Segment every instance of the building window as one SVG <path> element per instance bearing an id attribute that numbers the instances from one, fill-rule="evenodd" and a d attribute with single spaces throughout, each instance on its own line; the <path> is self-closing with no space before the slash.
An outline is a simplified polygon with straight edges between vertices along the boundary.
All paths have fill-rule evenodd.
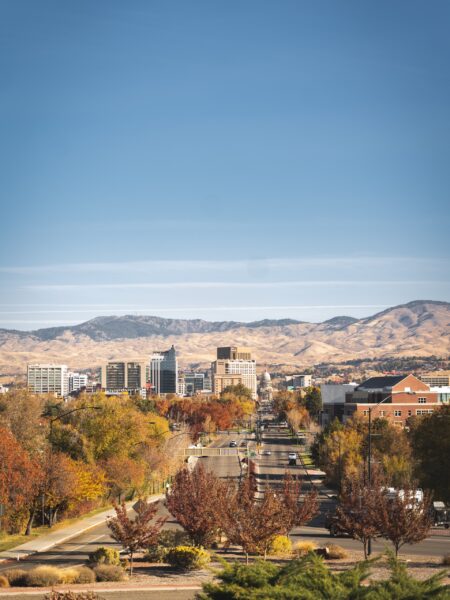
<path id="1" fill-rule="evenodd" d="M 418 403 L 421 404 L 425 404 L 427 401 L 428 400 L 424 397 L 419 397 L 418 399 Z"/>
<path id="2" fill-rule="evenodd" d="M 400 417 L 402 415 L 402 411 L 400 410 L 395 410 L 394 413 L 394 417 Z"/>
<path id="3" fill-rule="evenodd" d="M 412 410 L 408 410 L 408 416 L 412 416 Z"/>
<path id="4" fill-rule="evenodd" d="M 385 412 L 384 410 L 380 410 L 379 415 L 380 417 L 384 417 L 385 416 Z"/>
<path id="5" fill-rule="evenodd" d="M 363 413 L 364 416 L 368 416 L 369 415 L 369 411 L 368 410 L 364 410 Z"/>

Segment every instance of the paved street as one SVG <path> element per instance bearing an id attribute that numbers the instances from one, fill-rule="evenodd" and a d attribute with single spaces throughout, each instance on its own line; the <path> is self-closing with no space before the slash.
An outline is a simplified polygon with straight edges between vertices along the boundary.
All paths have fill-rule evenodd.
<path id="1" fill-rule="evenodd" d="M 286 471 L 304 478 L 304 490 L 311 489 L 311 484 L 305 476 L 305 472 L 301 465 L 288 466 L 288 452 L 297 449 L 288 433 L 288 429 L 269 425 L 263 433 L 260 455 L 256 458 L 258 487 L 261 491 L 266 485 L 275 486 L 279 485 Z M 100 546 L 118 547 L 110 537 L 108 527 L 103 523 L 87 532 L 57 546 L 50 550 L 30 557 L 19 564 L 21 568 L 29 569 L 40 564 L 51 564 L 63 567 L 85 564 L 88 554 Z M 323 526 L 323 513 L 333 507 L 333 501 L 320 492 L 321 512 L 309 526 L 294 529 L 291 534 L 293 541 L 309 539 L 323 545 L 332 541 L 350 550 L 361 550 L 361 544 L 349 538 L 331 538 L 328 532 Z M 437 531 L 423 542 L 417 545 L 403 547 L 404 554 L 440 556 L 450 551 L 450 537 L 444 532 Z M 228 478 L 238 478 L 241 472 L 239 460 L 236 456 L 200 457 L 206 466 L 221 477 Z M 182 600 L 194 598 L 195 592 L 191 590 L 174 591 L 164 591 L 160 589 L 149 589 L 145 590 L 127 590 L 126 597 L 135 600 L 151 598 Z M 253 435 L 232 433 L 219 436 L 213 446 L 228 447 L 231 440 L 236 440 L 239 447 L 244 440 L 255 447 Z M 43 596 L 24 592 L 17 594 L 0 592 L 1 597 L 10 597 L 19 600 L 32 597 L 40 600 Z M 123 592 L 101 592 L 102 597 L 113 600 L 124 598 Z M 374 552 L 382 552 L 387 543 L 375 541 L 373 545 Z M 17 562 L 12 564 L 0 564 L 0 571 L 19 565 Z M 170 517 L 166 527 L 177 527 L 176 522 Z M 164 507 L 160 506 L 160 514 L 167 514 Z M 324 488 L 319 484 L 318 490 L 323 492 Z"/>
<path id="2" fill-rule="evenodd" d="M 297 449 L 288 433 L 287 429 L 275 427 L 269 427 L 263 434 L 263 445 L 262 450 L 270 450 L 271 456 L 262 455 L 259 460 L 259 474 L 258 479 L 259 485 L 277 485 L 286 471 L 304 478 L 304 490 L 310 489 L 311 485 L 305 477 L 305 472 L 300 465 L 292 467 L 288 466 L 287 455 L 289 451 Z M 357 541 L 346 537 L 332 538 L 324 527 L 324 514 L 333 507 L 334 502 L 320 492 L 320 502 L 321 514 L 316 517 L 309 526 L 294 529 L 291 534 L 293 541 L 304 539 L 315 541 L 320 545 L 332 542 L 352 550 L 362 550 L 362 545 Z M 417 545 L 405 545 L 401 551 L 405 554 L 418 555 L 442 556 L 450 551 L 450 538 L 445 531 L 436 530 L 427 539 Z M 389 544 L 385 540 L 380 541 L 374 540 L 373 545 L 373 552 L 382 552 Z M 324 488 L 318 486 L 319 492 Z"/>

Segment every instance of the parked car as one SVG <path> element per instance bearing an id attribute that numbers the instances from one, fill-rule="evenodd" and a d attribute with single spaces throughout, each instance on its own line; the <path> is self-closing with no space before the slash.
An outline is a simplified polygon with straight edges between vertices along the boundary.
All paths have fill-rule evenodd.
<path id="1" fill-rule="evenodd" d="M 235 440 L 231 440 L 229 444 L 229 447 L 237 447 L 237 442 Z"/>
<path id="2" fill-rule="evenodd" d="M 334 513 L 327 513 L 325 520 L 325 526 L 329 531 L 331 537 L 340 536 L 346 536 L 349 534 L 341 528 L 337 515 Z"/>
<path id="3" fill-rule="evenodd" d="M 443 527 L 448 530 L 450 526 L 450 508 L 447 507 L 444 502 L 440 501 L 433 501 L 433 521 L 435 527 Z"/>
<path id="4" fill-rule="evenodd" d="M 295 452 L 289 452 L 288 457 L 288 464 L 291 465 L 296 465 L 297 463 L 297 453 Z"/>
<path id="5" fill-rule="evenodd" d="M 268 449 L 264 449 L 266 450 L 263 450 L 262 454 L 265 456 L 271 456 L 271 451 Z"/>

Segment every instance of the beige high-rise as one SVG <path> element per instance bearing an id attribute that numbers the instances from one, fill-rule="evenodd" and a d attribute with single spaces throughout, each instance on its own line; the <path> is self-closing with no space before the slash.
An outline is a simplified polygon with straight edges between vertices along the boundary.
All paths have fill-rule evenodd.
<path id="1" fill-rule="evenodd" d="M 241 384 L 251 390 L 252 398 L 256 400 L 257 394 L 256 362 L 251 356 L 251 349 L 242 347 L 221 347 L 217 349 L 217 360 L 212 363 L 212 371 L 213 393 L 219 395 L 226 387 Z"/>

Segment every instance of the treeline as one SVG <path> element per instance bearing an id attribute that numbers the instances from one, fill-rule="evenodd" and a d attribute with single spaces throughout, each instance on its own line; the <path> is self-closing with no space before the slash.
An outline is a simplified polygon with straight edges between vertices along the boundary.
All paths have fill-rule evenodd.
<path id="1" fill-rule="evenodd" d="M 175 423 L 187 426 L 195 437 L 201 432 L 211 433 L 220 430 L 225 430 L 238 426 L 247 426 L 255 409 L 255 403 L 252 399 L 250 390 L 241 384 L 227 387 L 220 396 L 210 396 L 206 397 L 199 395 L 184 399 L 174 395 L 169 395 L 163 398 L 157 397 L 151 397 L 145 400 L 137 400 L 138 404 L 145 411 L 153 411 Z"/>
<path id="2" fill-rule="evenodd" d="M 66 402 L 33 394 L 25 390 L 15 389 L 2 396 L 0 402 L 0 482 L 1 528 L 11 533 L 30 532 L 34 523 L 51 526 L 62 516 L 78 516 L 115 499 L 121 500 L 132 495 L 145 496 L 163 489 L 163 483 L 179 469 L 183 461 L 182 451 L 201 432 L 229 428 L 248 419 L 255 405 L 241 389 L 237 396 L 232 389 L 220 398 L 201 399 L 153 398 L 145 400 L 124 395 L 108 399 L 103 393 L 84 395 Z M 172 419 L 178 423 L 176 431 L 169 431 Z"/>
<path id="3" fill-rule="evenodd" d="M 274 410 L 280 420 L 286 420 L 293 430 L 297 430 L 301 427 L 308 427 L 312 422 L 316 422 L 320 419 L 320 415 L 322 408 L 322 402 L 320 388 L 313 386 L 294 391 L 286 390 L 277 392 L 274 397 Z"/>
<path id="4" fill-rule="evenodd" d="M 444 406 L 432 414 L 409 418 L 409 431 L 390 424 L 386 419 L 378 418 L 372 422 L 372 462 L 379 470 L 388 485 L 398 488 L 407 487 L 418 483 L 421 487 L 433 491 L 435 499 L 450 502 L 450 406 Z M 316 462 L 326 473 L 327 482 L 340 490 L 344 481 L 351 479 L 359 473 L 367 474 L 368 456 L 368 420 L 360 417 L 353 417 L 343 424 L 336 420 L 324 428 L 323 432 L 317 435 L 312 448 L 312 455 Z"/>

